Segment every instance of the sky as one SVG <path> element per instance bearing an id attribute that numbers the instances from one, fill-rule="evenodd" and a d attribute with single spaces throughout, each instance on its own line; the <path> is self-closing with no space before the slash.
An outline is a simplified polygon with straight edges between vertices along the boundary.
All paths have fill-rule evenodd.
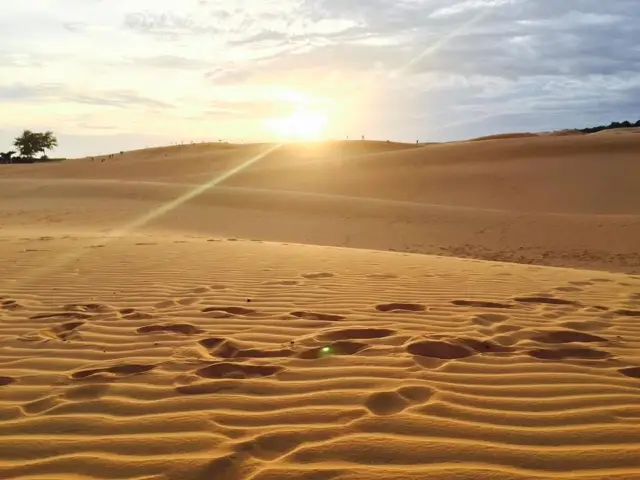
<path id="1" fill-rule="evenodd" d="M 327 138 L 361 138 L 403 141 L 450 141 L 503 132 L 552 130 L 640 119 L 640 0 L 227 0 L 23 0 L 3 3 L 0 18 L 0 151 L 9 150 L 14 137 L 26 128 L 37 131 L 52 130 L 60 140 L 56 156 L 85 156 L 189 141 L 280 141 L 286 133 L 273 128 L 274 123 L 289 118 L 289 124 L 299 123 L 301 113 L 325 121 L 323 135 Z"/>

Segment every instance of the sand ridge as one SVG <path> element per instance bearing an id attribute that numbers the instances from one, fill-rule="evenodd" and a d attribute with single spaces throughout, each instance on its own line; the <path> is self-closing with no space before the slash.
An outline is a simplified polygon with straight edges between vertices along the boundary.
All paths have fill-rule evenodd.
<path id="1" fill-rule="evenodd" d="M 233 237 L 432 254 L 532 264 L 640 273 L 640 196 L 636 185 L 640 172 L 637 154 L 640 148 L 640 136 L 630 133 L 615 135 L 544 136 L 426 145 L 357 141 L 304 145 L 248 145 L 198 144 L 128 152 L 106 160 L 75 159 L 53 165 L 6 165 L 0 184 L 0 224 L 13 228 L 113 231 L 196 190 L 199 194 L 145 221 L 139 228 L 171 230 L 201 235 Z M 248 162 L 262 155 L 261 159 L 245 168 Z"/>
<path id="2" fill-rule="evenodd" d="M 165 234 L 130 236 L 103 243 L 100 236 L 78 234 L 20 237 L 4 234 L 0 246 L 6 267 L 0 302 L 0 419 L 0 478 L 74 478 L 271 480 L 280 479 L 557 479 L 562 478 L 630 480 L 640 478 L 638 427 L 640 419 L 640 327 L 640 280 L 639 276 L 361 250 Z M 54 258 L 67 258 L 67 264 L 42 275 L 42 267 Z"/>

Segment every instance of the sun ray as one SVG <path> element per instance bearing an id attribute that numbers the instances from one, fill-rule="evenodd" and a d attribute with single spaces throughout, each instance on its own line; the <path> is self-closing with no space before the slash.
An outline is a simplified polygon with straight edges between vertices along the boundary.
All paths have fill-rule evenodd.
<path id="1" fill-rule="evenodd" d="M 127 235 L 139 228 L 177 208 L 183 204 L 212 188 L 234 175 L 256 163 L 282 146 L 282 144 L 275 144 L 239 165 L 190 190 L 170 201 L 139 216 L 115 230 L 82 245 L 77 245 L 75 249 L 71 251 L 53 258 L 46 264 L 31 270 L 24 271 L 22 280 L 15 278 L 11 279 L 11 285 L 14 289 L 17 285 L 26 285 L 57 269 L 61 268 L 78 259 L 88 254 L 90 250 L 86 248 L 96 244 L 104 245 Z"/>

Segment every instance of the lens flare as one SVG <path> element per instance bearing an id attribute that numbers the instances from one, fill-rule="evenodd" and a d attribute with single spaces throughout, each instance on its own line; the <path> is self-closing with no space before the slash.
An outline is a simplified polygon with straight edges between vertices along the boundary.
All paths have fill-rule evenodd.
<path id="1" fill-rule="evenodd" d="M 74 250 L 53 258 L 45 265 L 25 272 L 21 281 L 15 278 L 11 279 L 12 286 L 28 284 L 57 269 L 61 268 L 78 259 L 88 254 L 89 250 L 85 247 L 104 245 L 110 242 L 121 238 L 139 228 L 177 208 L 183 204 L 212 188 L 234 175 L 256 163 L 282 146 L 282 144 L 276 144 L 233 168 L 201 185 L 196 186 L 173 200 L 158 207 L 134 219 L 117 229 L 83 245 L 79 245 Z"/>

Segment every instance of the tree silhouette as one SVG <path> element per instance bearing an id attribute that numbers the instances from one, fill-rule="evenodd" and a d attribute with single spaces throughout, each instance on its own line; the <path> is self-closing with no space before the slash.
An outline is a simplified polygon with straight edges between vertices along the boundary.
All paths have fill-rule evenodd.
<path id="1" fill-rule="evenodd" d="M 0 163 L 12 163 L 12 157 L 15 153 L 15 151 L 10 151 L 6 152 L 0 153 Z"/>
<path id="2" fill-rule="evenodd" d="M 40 152 L 44 153 L 45 151 L 53 148 L 58 145 L 57 140 L 53 133 L 50 130 L 43 133 L 33 132 L 30 130 L 24 130 L 22 134 L 14 140 L 14 146 L 19 150 L 21 155 L 28 158 L 33 158 L 34 155 Z"/>
<path id="3" fill-rule="evenodd" d="M 630 121 L 618 122 L 613 122 L 608 125 L 602 125 L 595 127 L 591 127 L 577 130 L 586 133 L 594 133 L 605 130 L 616 129 L 621 128 L 640 127 L 640 120 L 636 121 L 638 122 L 632 123 Z"/>

